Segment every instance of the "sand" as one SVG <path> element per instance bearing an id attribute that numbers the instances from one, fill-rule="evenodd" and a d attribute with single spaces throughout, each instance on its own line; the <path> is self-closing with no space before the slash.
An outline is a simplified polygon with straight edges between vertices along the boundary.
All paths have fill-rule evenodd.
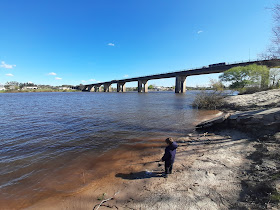
<path id="1" fill-rule="evenodd" d="M 125 155 L 114 162 L 113 169 L 106 176 L 93 180 L 79 191 L 70 195 L 53 197 L 41 201 L 26 209 L 208 209 L 280 209 L 279 203 L 273 203 L 270 195 L 276 192 L 274 186 L 280 191 L 280 178 L 279 169 L 280 157 L 278 153 L 280 146 L 280 141 L 269 136 L 262 139 L 255 138 L 234 129 L 228 130 L 224 129 L 213 133 L 193 132 L 187 136 L 175 139 L 179 145 L 175 162 L 173 172 L 168 178 L 162 178 L 163 165 L 159 167 L 157 161 L 162 157 L 164 150 L 164 139 L 157 139 L 150 144 L 138 146 L 138 150 L 128 151 L 129 155 Z M 279 93 L 279 89 L 268 92 L 263 92 L 250 96 L 236 96 L 227 100 L 236 102 L 234 106 L 240 109 L 247 109 L 279 106 Z M 272 98 L 265 98 L 273 94 Z"/>
<path id="2" fill-rule="evenodd" d="M 218 131 L 216 129 L 210 133 L 203 131 L 191 133 L 187 136 L 175 139 L 179 145 L 172 175 L 167 178 L 162 178 L 163 164 L 159 167 L 157 162 L 162 156 L 165 148 L 164 139 L 155 139 L 144 145 L 135 145 L 130 148 L 124 148 L 125 153 L 122 157 L 114 160 L 105 176 L 91 180 L 86 180 L 90 183 L 78 191 L 70 195 L 51 197 L 36 203 L 26 209 L 208 209 L 280 209 L 278 201 L 273 202 L 272 198 L 280 197 L 280 175 L 279 171 L 280 157 L 279 153 L 280 145 L 280 131 L 276 136 L 252 137 L 233 128 Z M 225 99 L 230 103 L 229 108 L 240 110 L 249 110 L 258 108 L 279 107 L 279 89 L 245 96 L 233 96 Z M 108 156 L 108 160 L 113 157 Z"/>
<path id="3" fill-rule="evenodd" d="M 254 143 L 249 140 L 247 135 L 236 131 L 223 131 L 219 133 L 193 133 L 188 136 L 177 139 L 179 145 L 177 152 L 176 161 L 174 165 L 174 172 L 167 178 L 162 178 L 163 165 L 159 167 L 156 161 L 160 159 L 164 150 L 164 144 L 157 140 L 153 148 L 147 147 L 144 154 L 140 151 L 116 163 L 119 169 L 98 180 L 93 181 L 89 186 L 81 191 L 71 195 L 46 199 L 26 209 L 96 209 L 103 199 L 115 198 L 104 203 L 98 209 L 106 209 L 110 208 L 115 209 L 228 209 L 238 200 L 240 192 L 242 188 L 240 175 L 250 166 L 250 161 L 246 158 L 254 149 Z"/>

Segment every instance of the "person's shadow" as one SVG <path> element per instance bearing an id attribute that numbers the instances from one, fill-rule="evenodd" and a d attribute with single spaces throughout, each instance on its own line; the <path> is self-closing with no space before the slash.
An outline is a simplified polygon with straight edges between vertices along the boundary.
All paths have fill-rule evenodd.
<path id="1" fill-rule="evenodd" d="M 162 177 L 162 172 L 154 172 L 144 171 L 140 171 L 142 172 L 131 173 L 127 174 L 121 173 L 116 174 L 115 177 L 119 177 L 123 179 L 133 180 L 138 179 L 146 179 L 154 177 Z"/>

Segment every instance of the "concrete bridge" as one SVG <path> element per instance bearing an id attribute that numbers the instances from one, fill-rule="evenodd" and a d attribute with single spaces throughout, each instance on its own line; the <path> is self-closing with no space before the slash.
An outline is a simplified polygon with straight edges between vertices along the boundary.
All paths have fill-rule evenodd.
<path id="1" fill-rule="evenodd" d="M 175 88 L 175 93 L 182 93 L 186 92 L 186 77 L 190 76 L 208 74 L 217 73 L 221 73 L 233 67 L 251 65 L 249 64 L 265 65 L 270 68 L 280 66 L 280 59 L 272 59 L 270 60 L 262 60 L 252 61 L 237 63 L 230 64 L 222 63 L 212 64 L 208 66 L 205 66 L 201 68 L 186 70 L 174 72 L 160 74 L 131 78 L 119 80 L 114 80 L 106 82 L 97 83 L 79 86 L 74 88 L 84 91 L 90 91 L 99 92 L 102 85 L 103 87 L 103 92 L 111 92 L 111 85 L 117 83 L 117 92 L 126 92 L 125 84 L 128 82 L 133 82 L 138 81 L 138 92 L 148 92 L 148 81 L 150 80 L 167 78 L 171 78 L 176 77 Z"/>

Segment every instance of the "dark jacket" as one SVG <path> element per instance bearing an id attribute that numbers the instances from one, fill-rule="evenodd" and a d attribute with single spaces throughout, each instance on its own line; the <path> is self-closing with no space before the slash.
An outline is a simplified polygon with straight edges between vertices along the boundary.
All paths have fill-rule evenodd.
<path id="1" fill-rule="evenodd" d="M 176 142 L 173 142 L 173 143 L 166 147 L 165 149 L 165 153 L 163 157 L 162 156 L 162 161 L 164 161 L 168 164 L 173 164 L 175 159 L 176 151 L 176 149 L 178 146 Z"/>

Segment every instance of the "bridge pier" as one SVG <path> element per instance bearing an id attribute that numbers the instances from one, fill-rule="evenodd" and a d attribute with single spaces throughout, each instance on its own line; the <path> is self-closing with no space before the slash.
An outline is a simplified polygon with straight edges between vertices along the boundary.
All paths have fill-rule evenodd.
<path id="1" fill-rule="evenodd" d="M 89 88 L 89 92 L 93 92 L 95 90 L 95 86 L 94 85 L 90 85 Z"/>
<path id="2" fill-rule="evenodd" d="M 111 85 L 109 82 L 108 84 L 104 84 L 104 92 L 111 92 L 112 90 L 111 89 Z"/>
<path id="3" fill-rule="evenodd" d="M 86 92 L 90 92 L 92 87 L 91 85 L 85 85 L 82 90 L 82 91 Z"/>
<path id="4" fill-rule="evenodd" d="M 117 83 L 117 92 L 126 92 L 126 90 L 125 83 Z"/>
<path id="5" fill-rule="evenodd" d="M 186 76 L 176 76 L 175 92 L 176 93 L 185 93 L 186 91 Z"/>
<path id="6" fill-rule="evenodd" d="M 138 80 L 138 92 L 144 92 L 144 93 L 148 92 L 148 80 Z"/>
<path id="7" fill-rule="evenodd" d="M 100 90 L 100 86 L 94 86 L 94 92 L 99 92 Z"/>

